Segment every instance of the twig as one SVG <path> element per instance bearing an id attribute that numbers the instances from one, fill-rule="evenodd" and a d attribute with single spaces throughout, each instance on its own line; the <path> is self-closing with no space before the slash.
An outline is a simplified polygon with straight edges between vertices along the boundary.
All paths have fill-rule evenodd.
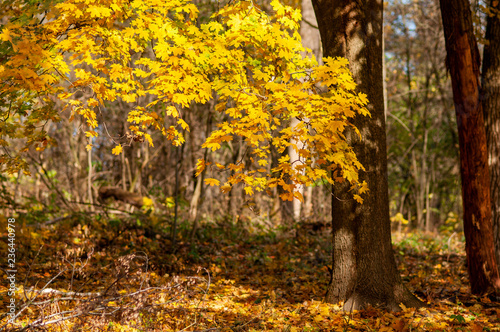
<path id="1" fill-rule="evenodd" d="M 136 275 L 136 271 L 147 274 L 149 267 L 149 260 L 146 254 L 140 252 L 119 258 L 117 261 L 115 278 L 105 290 L 101 292 L 60 291 L 49 287 L 60 275 L 71 269 L 63 269 L 43 285 L 41 290 L 26 287 L 26 282 L 31 272 L 33 263 L 29 264 L 29 268 L 25 283 L 24 292 L 25 302 L 15 316 L 14 320 L 29 308 L 39 308 L 39 317 L 21 327 L 14 328 L 13 331 L 21 331 L 41 329 L 47 329 L 50 325 L 59 323 L 80 317 L 91 316 L 108 317 L 113 316 L 120 312 L 134 315 L 138 312 L 180 301 L 184 299 L 189 287 L 196 284 L 196 280 L 207 284 L 203 289 L 204 294 L 197 304 L 196 309 L 204 301 L 211 284 L 210 274 L 206 269 L 208 280 L 201 277 L 190 277 L 183 279 L 173 278 L 171 282 L 161 287 L 150 287 L 146 285 L 147 278 L 139 274 L 139 279 L 140 289 L 119 295 L 117 287 L 124 280 L 128 280 L 131 276 Z M 158 295 L 170 291 L 172 295 L 169 300 L 162 303 L 146 303 L 146 299 L 153 295 Z M 60 311 L 63 301 L 76 301 L 76 306 L 71 310 Z M 73 272 L 78 271 L 88 265 L 88 258 L 81 268 L 75 270 L 75 264 L 66 259 L 62 262 L 71 265 Z M 123 302 L 128 301 L 123 306 L 109 306 L 110 302 Z M 36 301 L 41 297 L 48 297 L 50 298 Z M 136 258 L 144 261 L 145 263 L 137 262 Z M 205 331 L 219 331 L 213 328 Z M 40 254 L 41 247 L 34 259 Z M 6 327 L 9 322 L 7 322 L 0 330 Z M 48 308 L 52 308 L 51 312 L 46 312 Z M 19 326 L 16 322 L 14 326 Z"/>

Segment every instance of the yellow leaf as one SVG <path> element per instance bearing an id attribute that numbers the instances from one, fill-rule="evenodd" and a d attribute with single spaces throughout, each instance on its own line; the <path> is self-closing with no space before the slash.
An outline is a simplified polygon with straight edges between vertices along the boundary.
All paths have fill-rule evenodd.
<path id="1" fill-rule="evenodd" d="M 220 188 L 223 193 L 228 193 L 231 189 L 232 188 L 230 184 L 228 183 L 226 183 Z"/>
<path id="2" fill-rule="evenodd" d="M 110 16 L 111 12 L 111 11 L 109 8 L 93 6 L 89 6 L 89 8 L 87 9 L 90 14 L 90 17 L 94 18 L 105 17 Z"/>
<path id="3" fill-rule="evenodd" d="M 296 198 L 301 202 L 304 202 L 303 195 L 299 192 L 295 192 L 294 191 L 293 196 Z"/>
<path id="4" fill-rule="evenodd" d="M 5 41 L 12 41 L 11 32 L 8 28 L 4 28 L 0 34 L 0 40 Z"/>
<path id="5" fill-rule="evenodd" d="M 119 145 L 115 146 L 112 150 L 112 154 L 117 155 L 119 155 L 122 151 L 123 150 L 121 145 Z"/>
<path id="6" fill-rule="evenodd" d="M 184 130 L 190 131 L 189 126 L 184 120 L 180 119 L 178 119 L 178 122 Z"/>
<path id="7" fill-rule="evenodd" d="M 363 199 L 361 198 L 362 197 L 356 194 L 354 194 L 353 197 L 357 202 L 361 204 L 363 203 Z"/>
<path id="8" fill-rule="evenodd" d="M 60 94 L 59 93 L 58 98 L 62 100 L 62 99 L 66 99 L 70 97 L 70 96 L 74 94 L 69 92 L 65 92 Z"/>
<path id="9" fill-rule="evenodd" d="M 166 111 L 167 115 L 172 116 L 176 118 L 178 117 L 178 112 L 175 106 L 168 106 L 166 109 Z"/>
<path id="10" fill-rule="evenodd" d="M 94 131 L 94 130 L 90 130 L 85 132 L 86 137 L 96 137 L 98 136 L 97 132 Z"/>
<path id="11" fill-rule="evenodd" d="M 99 105 L 98 101 L 92 98 L 89 98 L 87 101 L 87 105 L 90 107 L 94 107 Z"/>
<path id="12" fill-rule="evenodd" d="M 229 169 L 235 172 L 239 172 L 239 171 L 243 170 L 244 166 L 245 165 L 241 163 L 237 164 L 234 164 L 232 163 L 228 165 L 228 169 Z"/>
<path id="13" fill-rule="evenodd" d="M 205 182 L 205 184 L 212 186 L 219 186 L 220 182 L 221 181 L 212 178 L 208 178 L 204 180 Z"/>
<path id="14" fill-rule="evenodd" d="M 143 197 L 143 206 L 148 207 L 154 206 L 153 205 L 153 200 L 147 197 Z"/>
<path id="15" fill-rule="evenodd" d="M 197 162 L 196 171 L 195 176 L 199 176 L 204 170 L 206 168 L 207 164 L 204 159 L 199 159 Z"/>
<path id="16" fill-rule="evenodd" d="M 144 134 L 145 139 L 148 141 L 149 145 L 149 146 L 154 147 L 152 139 L 150 134 Z"/>
<path id="17" fill-rule="evenodd" d="M 283 75 L 283 80 L 285 83 L 289 81 L 291 77 L 289 73 L 288 72 L 284 72 Z"/>
<path id="18" fill-rule="evenodd" d="M 285 201 L 293 201 L 293 194 L 289 193 L 282 193 L 284 194 L 280 194 L 280 198 Z"/>
<path id="19" fill-rule="evenodd" d="M 253 191 L 252 187 L 248 187 L 248 186 L 244 188 L 245 191 L 247 195 L 253 195 Z"/>
<path id="20" fill-rule="evenodd" d="M 320 314 L 325 317 L 330 315 L 330 310 L 327 304 L 323 303 L 320 306 Z"/>

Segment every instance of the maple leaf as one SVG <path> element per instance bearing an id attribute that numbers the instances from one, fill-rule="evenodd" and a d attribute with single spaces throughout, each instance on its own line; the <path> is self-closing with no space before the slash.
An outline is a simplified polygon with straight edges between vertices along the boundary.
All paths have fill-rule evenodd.
<path id="1" fill-rule="evenodd" d="M 115 146 L 112 150 L 112 154 L 117 155 L 119 155 L 122 151 L 123 149 L 121 145 L 119 145 Z"/>
<path id="2" fill-rule="evenodd" d="M 198 159 L 196 167 L 196 171 L 195 176 L 199 176 L 204 170 L 208 164 L 202 159 Z"/>
<path id="3" fill-rule="evenodd" d="M 218 186 L 220 185 L 220 181 L 212 178 L 208 178 L 204 180 L 205 184 L 212 186 Z"/>
<path id="4" fill-rule="evenodd" d="M 251 196 L 254 193 L 252 187 L 248 186 L 246 187 L 244 187 L 244 189 L 246 194 Z"/>
<path id="5" fill-rule="evenodd" d="M 4 27 L 1 32 L 0 35 L 0 40 L 5 41 L 13 42 L 12 41 L 12 33 L 10 29 Z"/>
<path id="6" fill-rule="evenodd" d="M 178 122 L 184 130 L 190 131 L 189 129 L 189 125 L 183 120 L 182 119 L 178 119 Z"/>
<path id="7" fill-rule="evenodd" d="M 355 199 L 358 203 L 362 204 L 363 202 L 363 201 L 362 197 L 356 194 L 353 194 L 354 201 Z"/>

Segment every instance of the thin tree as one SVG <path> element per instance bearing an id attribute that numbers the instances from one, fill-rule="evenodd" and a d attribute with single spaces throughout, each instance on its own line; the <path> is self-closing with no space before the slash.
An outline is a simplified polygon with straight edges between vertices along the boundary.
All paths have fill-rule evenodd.
<path id="1" fill-rule="evenodd" d="M 302 0 L 301 5 L 302 19 L 299 32 L 302 40 L 302 45 L 306 48 L 311 50 L 311 53 L 304 52 L 303 56 L 315 56 L 319 63 L 321 64 L 321 43 L 318 28 L 313 25 L 316 19 L 311 0 Z M 298 221 L 301 217 L 306 218 L 310 216 L 312 203 L 312 186 L 308 186 L 304 204 L 298 199 L 294 197 L 293 204 L 293 220 Z M 288 151 L 291 162 L 301 160 L 297 149 L 290 145 Z M 290 127 L 293 128 L 301 122 L 295 116 L 291 121 Z M 302 142 L 298 142 L 294 140 L 292 143 L 301 148 L 307 148 Z M 304 196 L 305 186 L 299 186 L 299 193 Z M 299 163 L 293 163 L 295 168 Z"/>
<path id="2" fill-rule="evenodd" d="M 479 80 L 480 57 L 473 29 L 469 0 L 440 0 L 441 9 L 447 54 L 447 67 L 451 76 L 460 147 L 460 165 L 462 184 L 463 217 L 468 269 L 472 294 L 484 294 L 496 289 L 500 291 L 500 281 L 495 258 L 493 236 L 491 208 L 487 145 Z"/>
<path id="3" fill-rule="evenodd" d="M 397 269 L 391 243 L 388 194 L 386 137 L 384 107 L 382 65 L 382 44 L 383 0 L 363 0 L 359 1 L 343 0 L 313 0 L 325 56 L 343 56 L 349 60 L 351 71 L 360 91 L 368 95 L 371 118 L 357 117 L 354 122 L 361 133 L 363 139 L 357 139 L 356 135 L 352 135 L 351 139 L 356 155 L 367 170 L 361 176 L 369 184 L 369 192 L 363 204 L 358 204 L 349 197 L 346 186 L 334 186 L 332 194 L 333 270 L 326 298 L 328 302 L 335 303 L 345 301 L 344 310 L 354 310 L 369 305 L 379 306 L 392 310 L 399 310 L 401 302 L 408 307 L 418 307 L 423 304 L 403 285 Z"/>
<path id="4" fill-rule="evenodd" d="M 490 188 L 492 207 L 492 220 L 494 232 L 494 238 L 496 249 L 497 264 L 500 263 L 500 6 L 498 1 L 490 0 L 489 9 L 492 15 L 488 15 L 487 19 L 486 34 L 487 43 L 484 48 L 482 70 L 482 103 L 486 132 L 488 151 L 488 155 L 490 174 Z"/>

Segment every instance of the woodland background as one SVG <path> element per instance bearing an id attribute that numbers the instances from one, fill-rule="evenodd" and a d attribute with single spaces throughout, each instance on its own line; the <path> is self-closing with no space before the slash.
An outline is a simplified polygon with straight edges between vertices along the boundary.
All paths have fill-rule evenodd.
<path id="1" fill-rule="evenodd" d="M 61 113 L 62 121 L 48 124 L 47 130 L 55 139 L 58 145 L 41 154 L 30 151 L 28 155 L 32 176 L 26 176 L 21 172 L 9 176 L 3 173 L 4 207 L 16 207 L 20 213 L 39 210 L 44 218 L 65 209 L 73 210 L 92 209 L 81 204 L 96 202 L 99 196 L 99 187 L 114 186 L 152 198 L 159 210 L 171 209 L 175 196 L 179 199 L 179 213 L 183 214 L 195 209 L 199 218 L 208 220 L 218 216 L 250 218 L 274 225 L 293 219 L 291 208 L 277 199 L 276 195 L 258 195 L 250 202 L 245 199 L 243 189 L 233 189 L 228 196 L 220 192 L 218 188 L 201 184 L 201 194 L 195 194 L 197 183 L 203 181 L 194 176 L 197 160 L 205 156 L 225 164 L 245 157 L 244 145 L 239 142 L 231 142 L 214 156 L 201 146 L 219 119 L 212 105 L 195 105 L 185 114 L 186 120 L 194 130 L 185 133 L 186 143 L 178 148 L 162 139 L 160 133 L 151 132 L 155 141 L 161 142 L 153 148 L 131 137 L 124 115 L 131 109 L 127 104 L 116 103 L 107 107 L 102 116 L 107 132 L 124 139 L 127 145 L 122 156 L 109 153 L 115 144 L 106 134 L 94 139 L 90 159 L 86 149 L 89 140 L 83 134 L 84 120 L 68 121 L 69 114 Z M 434 1 L 394 2 L 386 2 L 385 19 L 385 36 L 388 154 L 391 213 L 401 224 L 428 231 L 459 227 L 461 214 L 458 142 L 450 81 L 444 64 L 445 52 L 439 4 Z M 305 201 L 300 218 L 326 222 L 330 217 L 330 187 L 319 184 L 306 189 Z M 200 2 L 197 6 L 202 17 L 216 10 L 216 4 Z M 475 7 L 478 35 L 484 28 L 479 20 L 484 19 L 478 3 Z M 91 193 L 86 189 L 90 174 L 92 188 Z M 249 205 L 260 211 L 260 216 L 250 209 Z M 211 172 L 214 178 L 218 171 L 212 168 Z M 319 38 L 318 34 L 314 37 L 318 46 Z M 90 98 L 82 94 L 81 99 Z M 297 7 L 300 3 L 290 3 Z"/>
<path id="2" fill-rule="evenodd" d="M 233 140 L 215 152 L 200 147 L 221 119 L 214 103 L 194 104 L 184 111 L 184 119 L 192 129 L 183 133 L 187 142 L 175 147 L 158 132 L 151 132 L 155 147 L 130 133 L 124 115 L 132 108 L 124 102 L 111 103 L 101 115 L 102 134 L 92 140 L 93 148 L 88 152 L 83 120 L 61 112 L 62 121 L 45 125 L 57 144 L 40 153 L 31 149 L 26 154 L 31 175 L 0 173 L 0 205 L 3 215 L 1 235 L 6 238 L 5 221 L 15 215 L 20 227 L 17 234 L 19 262 L 25 309 L 16 328 L 59 330 L 84 329 L 160 331 L 228 330 L 236 331 L 259 330 L 308 331 L 338 330 L 385 331 L 442 330 L 496 331 L 500 322 L 500 308 L 487 297 L 474 297 L 469 294 L 464 255 L 458 138 L 450 79 L 445 64 L 446 53 L 439 0 L 390 0 L 384 3 L 385 81 L 390 206 L 395 254 L 404 280 L 421 299 L 430 303 L 430 307 L 419 311 L 402 308 L 402 313 L 388 313 L 375 308 L 345 314 L 337 306 L 321 302 L 324 295 L 331 255 L 329 239 L 332 195 L 329 183 L 317 183 L 304 189 L 304 203 L 281 201 L 277 188 L 248 197 L 242 186 L 236 186 L 227 194 L 204 182 L 204 178 L 219 178 L 225 171 L 213 166 L 196 178 L 196 165 L 199 158 L 216 161 L 224 165 L 238 162 L 251 163 L 243 141 Z M 304 11 L 302 37 L 316 55 L 321 55 L 320 42 L 310 4 L 305 1 L 284 1 Z M 472 1 L 476 37 L 484 41 L 485 17 L 482 1 Z M 201 20 L 206 19 L 221 6 L 220 2 L 195 0 Z M 108 135 L 119 138 L 126 143 L 120 156 L 109 153 L 115 145 Z M 110 291 L 98 301 L 86 302 L 82 298 L 103 289 Z M 48 290 L 30 302 L 26 299 L 34 288 Z M 104 187 L 113 187 L 115 199 L 106 199 Z M 263 10 L 271 10 L 268 1 L 255 1 Z M 274 153 L 269 164 L 276 163 L 281 155 Z M 69 298 L 68 291 L 80 294 L 80 299 Z M 92 96 L 82 93 L 80 97 L 84 101 Z M 148 287 L 137 286 L 146 282 Z"/>

